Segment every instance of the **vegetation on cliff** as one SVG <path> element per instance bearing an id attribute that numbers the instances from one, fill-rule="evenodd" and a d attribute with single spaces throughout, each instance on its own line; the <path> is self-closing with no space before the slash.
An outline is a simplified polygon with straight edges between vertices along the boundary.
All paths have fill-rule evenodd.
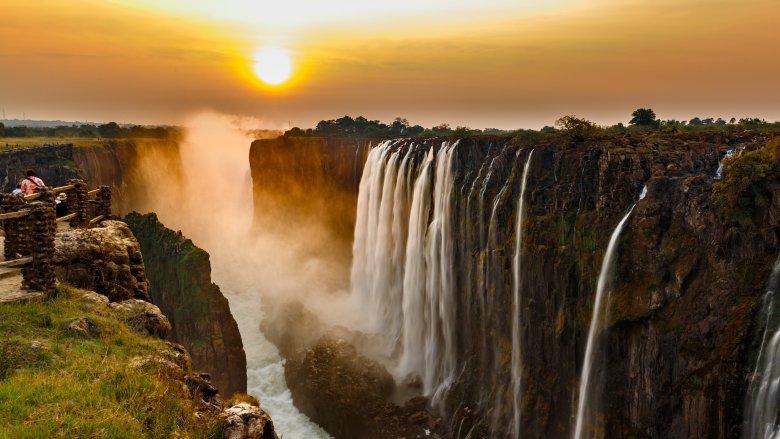
<path id="1" fill-rule="evenodd" d="M 659 131 L 688 132 L 708 131 L 713 132 L 729 132 L 745 130 L 780 131 L 780 122 L 771 123 L 759 118 L 742 118 L 738 120 L 733 117 L 727 122 L 723 119 L 693 117 L 690 121 L 668 120 L 657 119 L 654 111 L 649 108 L 641 108 L 634 111 L 627 127 L 622 122 L 611 126 L 600 126 L 586 119 L 572 115 L 563 116 L 556 121 L 554 127 L 546 126 L 540 130 L 527 129 L 505 130 L 491 128 L 475 129 L 464 126 L 452 127 L 445 122 L 429 128 L 411 124 L 406 118 L 396 117 L 393 122 L 387 124 L 360 116 L 353 118 L 347 115 L 336 119 L 320 121 L 315 128 L 304 129 L 294 127 L 284 133 L 283 137 L 354 137 L 377 138 L 412 137 L 461 137 L 477 135 L 513 134 L 518 136 L 533 137 L 557 135 L 577 141 L 601 137 L 611 134 L 636 133 Z"/>
<path id="2" fill-rule="evenodd" d="M 3 427 L 0 438 L 96 437 L 190 437 L 195 438 L 222 437 L 222 428 L 218 414 L 199 412 L 200 396 L 169 374 L 162 363 L 139 367 L 136 360 L 169 349 L 165 341 L 138 333 L 121 321 L 110 308 L 96 303 L 80 291 L 60 284 L 56 299 L 44 301 L 0 306 L 0 331 L 5 337 L 0 343 L 0 423 Z M 76 321 L 86 322 L 86 331 L 80 331 L 72 324 Z"/>
<path id="3" fill-rule="evenodd" d="M 215 384 L 222 394 L 229 396 L 236 392 L 246 392 L 246 358 L 237 324 L 230 311 L 229 304 L 217 286 L 211 280 L 211 267 L 208 253 L 196 246 L 179 232 L 166 228 L 153 213 L 144 215 L 133 212 L 124 218 L 137 238 L 144 256 L 147 276 L 151 284 L 150 293 L 154 302 L 168 317 L 173 327 L 170 339 L 185 346 L 192 356 L 195 367 L 209 372 Z"/>
<path id="4" fill-rule="evenodd" d="M 753 216 L 755 209 L 768 205 L 774 193 L 778 193 L 779 189 L 777 183 L 780 179 L 780 139 L 774 139 L 761 149 L 739 153 L 724 159 L 724 167 L 723 178 L 713 185 L 713 192 L 723 218 L 727 223 L 753 224 Z"/>

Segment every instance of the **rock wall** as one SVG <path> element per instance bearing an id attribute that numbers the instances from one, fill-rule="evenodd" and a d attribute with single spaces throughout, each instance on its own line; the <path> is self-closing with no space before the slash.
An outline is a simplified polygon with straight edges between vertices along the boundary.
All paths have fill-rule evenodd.
<path id="1" fill-rule="evenodd" d="M 55 250 L 53 259 L 57 280 L 107 296 L 113 303 L 129 299 L 151 300 L 148 292 L 150 283 L 146 279 L 144 262 L 139 243 L 125 223 L 118 221 L 102 221 L 96 228 L 76 228 L 58 231 L 54 240 Z"/>
<path id="2" fill-rule="evenodd" d="M 245 393 L 247 383 L 246 358 L 237 324 L 230 312 L 229 305 L 217 286 L 211 282 L 211 268 L 208 254 L 179 233 L 168 229 L 158 221 L 156 215 L 131 213 L 124 218 L 137 237 L 146 260 L 148 276 L 151 282 L 150 294 L 153 300 L 170 319 L 173 329 L 169 339 L 186 346 L 192 356 L 195 366 L 210 373 L 215 384 L 222 394 L 231 395 L 236 392 Z"/>
<path id="3" fill-rule="evenodd" d="M 370 141 L 366 139 L 282 138 L 257 140 L 252 143 L 249 157 L 252 175 L 255 214 L 254 228 L 260 233 L 270 230 L 285 233 L 294 230 L 299 231 L 324 226 L 314 232 L 318 239 L 311 239 L 308 251 L 314 253 L 326 253 L 329 260 L 342 260 L 348 265 L 351 257 L 350 251 L 354 227 L 357 192 Z M 327 240 L 321 235 L 329 235 Z"/>
<path id="4" fill-rule="evenodd" d="M 124 214 L 134 210 L 150 211 L 161 203 L 175 203 L 167 200 L 166 195 L 177 192 L 181 174 L 178 142 L 170 140 L 148 139 L 114 139 L 95 146 L 75 146 L 71 144 L 53 144 L 27 148 L 19 148 L 0 151 L 0 192 L 11 192 L 18 181 L 24 178 L 26 169 L 32 168 L 48 187 L 65 186 L 71 178 L 81 178 L 87 182 L 90 190 L 105 185 L 112 188 L 112 210 L 114 214 Z"/>
<path id="5" fill-rule="evenodd" d="M 638 203 L 620 240 L 605 344 L 603 404 L 603 437 L 738 437 L 751 353 L 754 347 L 753 322 L 771 264 L 780 250 L 780 196 L 765 197 L 749 222 L 728 222 L 712 196 L 719 159 L 730 148 L 751 150 L 765 146 L 769 139 L 755 132 L 724 134 L 701 133 L 618 136 L 574 144 L 561 136 L 529 140 L 504 136 L 461 139 L 453 156 L 455 172 L 453 254 L 456 273 L 453 309 L 457 316 L 456 346 L 458 375 L 442 406 L 455 437 L 508 437 L 512 435 L 511 357 L 513 282 L 512 271 L 516 218 L 522 168 L 533 149 L 525 198 L 526 219 L 523 228 L 520 318 L 522 378 L 522 422 L 520 430 L 523 437 L 570 437 L 576 412 L 578 386 L 598 275 L 610 234 L 647 184 L 647 197 Z M 321 172 L 322 164 L 345 159 L 348 150 L 360 157 L 360 140 L 295 139 L 255 143 L 250 157 L 255 184 L 255 203 L 259 213 L 270 188 L 321 186 L 351 190 L 341 183 L 356 177 L 351 156 L 348 166 L 332 167 L 330 174 Z M 303 191 L 278 210 L 297 209 L 297 203 L 317 195 Z M 341 217 L 329 220 L 333 225 L 354 222 L 355 202 Z M 441 140 L 430 139 L 417 146 L 423 151 L 441 148 Z M 285 203 L 281 195 L 272 203 Z M 398 147 L 410 148 L 412 141 Z"/>
<path id="6" fill-rule="evenodd" d="M 79 173 L 74 158 L 74 147 L 69 144 L 53 144 L 51 145 L 43 145 L 38 147 L 7 149 L 0 151 L 0 192 L 7 193 L 11 192 L 19 181 L 26 178 L 26 169 L 34 169 L 37 175 L 49 186 L 57 186 L 66 184 L 67 180 L 73 178 L 79 178 Z"/>

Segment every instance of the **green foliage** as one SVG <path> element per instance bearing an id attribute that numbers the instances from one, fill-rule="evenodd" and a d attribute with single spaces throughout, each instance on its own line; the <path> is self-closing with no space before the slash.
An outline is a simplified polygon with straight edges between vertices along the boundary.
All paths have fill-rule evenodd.
<path id="1" fill-rule="evenodd" d="M 770 181 L 780 179 L 780 139 L 776 139 L 767 143 L 764 148 L 724 159 L 723 178 L 713 185 L 714 200 L 718 207 L 724 221 L 731 224 L 736 223 L 744 225 L 752 224 L 755 207 L 769 203 L 771 195 L 768 191 L 767 186 Z"/>
<path id="2" fill-rule="evenodd" d="M 0 331 L 3 335 L 0 352 L 0 438 L 102 437 L 123 438 L 167 437 L 216 438 L 222 435 L 219 419 L 209 415 L 197 420 L 193 415 L 199 403 L 180 382 L 158 367 L 134 368 L 129 365 L 130 359 L 149 355 L 167 348 L 162 341 L 136 333 L 115 317 L 110 309 L 86 301 L 72 288 L 59 286 L 57 297 L 46 301 L 17 304 L 0 304 Z M 63 324 L 75 318 L 86 318 L 103 328 L 98 337 L 82 337 L 69 332 Z"/>
<path id="3" fill-rule="evenodd" d="M 657 126 L 658 122 L 656 119 L 656 114 L 652 109 L 648 108 L 642 108 L 635 110 L 632 114 L 632 118 L 629 123 L 630 125 L 651 126 Z"/>
<path id="4" fill-rule="evenodd" d="M 135 125 L 131 126 L 121 126 L 114 122 L 98 126 L 89 124 L 51 127 L 28 127 L 23 125 L 11 127 L 0 127 L 0 137 L 17 138 L 45 137 L 56 138 L 95 138 L 99 137 L 110 138 L 148 138 L 177 140 L 181 138 L 181 132 L 179 128 L 162 126 L 152 127 L 147 127 Z"/>
<path id="5" fill-rule="evenodd" d="M 696 374 L 694 374 L 690 376 L 690 383 L 694 386 L 698 388 L 703 388 L 703 378 Z"/>
<path id="6" fill-rule="evenodd" d="M 597 136 L 601 131 L 599 127 L 594 123 L 583 118 L 578 118 L 572 115 L 567 115 L 557 120 L 555 124 L 563 133 L 567 137 L 576 142 L 582 141 Z"/>

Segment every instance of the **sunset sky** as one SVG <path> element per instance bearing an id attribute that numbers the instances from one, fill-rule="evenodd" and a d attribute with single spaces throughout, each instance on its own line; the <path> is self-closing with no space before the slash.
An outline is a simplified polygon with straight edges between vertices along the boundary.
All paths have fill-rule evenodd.
<path id="1" fill-rule="evenodd" d="M 780 34 L 778 30 L 779 0 L 590 0 L 397 0 L 393 2 L 287 0 L 276 3 L 265 0 L 70 0 L 0 0 L 0 106 L 9 118 L 52 119 L 176 124 L 202 109 L 257 118 L 270 128 L 312 127 L 318 120 L 350 115 L 390 121 L 398 115 L 428 127 L 443 122 L 477 128 L 538 128 L 571 113 L 604 124 L 626 122 L 637 107 L 652 107 L 661 118 L 722 117 L 758 117 L 780 121 Z M 274 87 L 262 82 L 253 70 L 261 47 L 277 49 L 291 56 L 292 78 Z"/>

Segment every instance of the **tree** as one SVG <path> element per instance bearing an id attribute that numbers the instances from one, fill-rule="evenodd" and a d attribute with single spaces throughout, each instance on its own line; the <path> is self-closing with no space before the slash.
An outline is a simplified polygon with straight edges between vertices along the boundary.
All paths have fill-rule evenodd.
<path id="1" fill-rule="evenodd" d="M 97 127 L 98 132 L 101 137 L 110 138 L 115 138 L 120 137 L 122 132 L 122 128 L 115 122 L 109 122 L 109 123 L 101 125 Z"/>
<path id="2" fill-rule="evenodd" d="M 566 136 L 575 141 L 581 141 L 598 134 L 598 128 L 595 123 L 588 120 L 571 115 L 567 115 L 555 121 L 555 126 L 562 130 Z"/>
<path id="3" fill-rule="evenodd" d="M 649 126 L 657 126 L 656 116 L 655 112 L 651 109 L 640 108 L 636 110 L 632 113 L 632 118 L 629 123 L 630 125 Z"/>
<path id="4" fill-rule="evenodd" d="M 734 124 L 736 123 L 736 119 L 737 118 L 733 117 L 729 120 L 729 124 Z"/>
<path id="5" fill-rule="evenodd" d="M 689 125 L 695 126 L 702 125 L 704 125 L 703 124 L 702 120 L 698 117 L 694 117 L 689 121 Z"/>
<path id="6" fill-rule="evenodd" d="M 0 123 L 0 137 L 4 136 L 5 127 L 3 123 Z"/>

